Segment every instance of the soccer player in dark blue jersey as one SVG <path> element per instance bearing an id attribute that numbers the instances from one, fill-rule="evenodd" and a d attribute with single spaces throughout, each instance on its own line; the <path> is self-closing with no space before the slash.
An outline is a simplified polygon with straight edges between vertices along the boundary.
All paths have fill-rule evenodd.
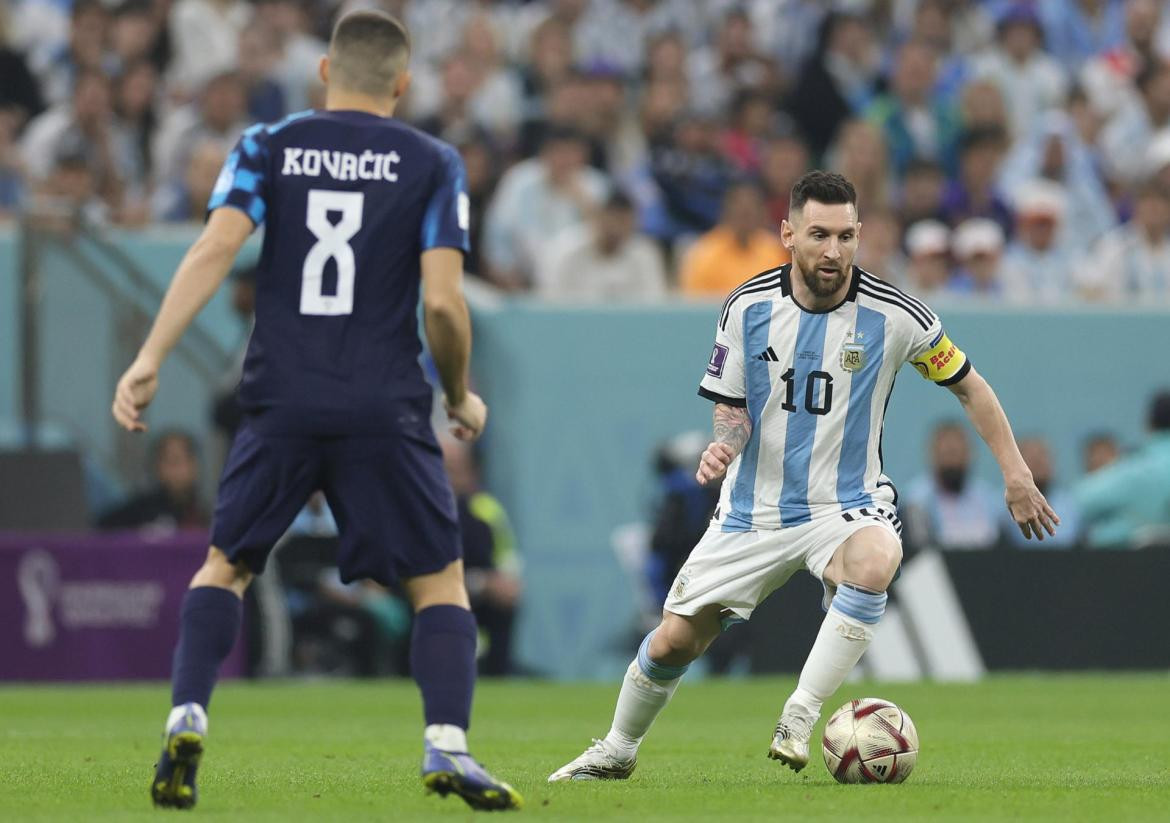
<path id="1" fill-rule="evenodd" d="M 185 597 L 173 667 L 172 709 L 152 790 L 156 805 L 190 807 L 197 801 L 195 777 L 207 731 L 206 713 L 217 672 L 239 633 L 242 593 L 312 492 L 323 489 L 340 529 L 339 566 L 343 580 L 366 578 L 402 586 L 415 611 L 410 666 L 421 691 L 425 718 L 422 778 L 428 790 L 461 795 L 473 808 L 518 808 L 522 798 L 471 758 L 466 746 L 475 670 L 476 627 L 465 590 L 455 503 L 430 422 L 431 389 L 422 376 L 416 312 L 421 287 L 426 332 L 456 436 L 473 440 L 484 429 L 486 406 L 466 385 L 471 327 L 462 292 L 462 256 L 468 247 L 468 202 L 461 160 L 453 148 L 389 117 L 408 84 L 409 37 L 399 22 L 377 11 L 346 14 L 337 24 L 319 70 L 327 89 L 325 111 L 308 111 L 245 131 L 216 182 L 206 226 L 178 268 L 149 336 L 114 392 L 113 415 L 129 431 L 144 431 L 142 413 L 156 393 L 160 364 L 224 279 L 246 238 L 263 222 L 266 228 L 257 278 L 256 318 L 238 394 L 246 417 L 234 440 L 219 487 L 210 551 Z"/>

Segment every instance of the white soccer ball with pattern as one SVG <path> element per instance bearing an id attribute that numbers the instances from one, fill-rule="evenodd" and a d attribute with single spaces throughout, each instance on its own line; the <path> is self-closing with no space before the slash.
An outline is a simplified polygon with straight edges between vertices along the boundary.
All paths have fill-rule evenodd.
<path id="1" fill-rule="evenodd" d="M 825 728 L 822 744 L 825 763 L 828 770 L 838 782 L 850 784 L 865 783 L 900 783 L 908 777 L 917 762 L 919 739 L 914 723 L 906 712 L 892 702 L 876 698 L 854 699 L 840 708 L 831 716 Z"/>

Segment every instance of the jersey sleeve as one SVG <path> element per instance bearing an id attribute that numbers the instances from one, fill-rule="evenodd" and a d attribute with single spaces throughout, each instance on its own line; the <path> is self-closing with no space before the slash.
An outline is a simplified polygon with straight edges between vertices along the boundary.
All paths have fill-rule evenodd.
<path id="1" fill-rule="evenodd" d="M 717 326 L 714 346 L 698 391 L 699 395 L 715 402 L 743 408 L 747 406 L 742 335 L 742 314 L 725 309 Z"/>
<path id="2" fill-rule="evenodd" d="M 217 208 L 226 206 L 235 208 L 245 213 L 258 228 L 264 221 L 269 193 L 267 132 L 262 125 L 256 125 L 245 131 L 228 157 L 217 179 L 207 206 L 208 215 Z"/>
<path id="3" fill-rule="evenodd" d="M 956 346 L 945 333 L 940 320 L 936 316 L 928 328 L 924 331 L 919 326 L 915 326 L 909 354 L 907 359 L 923 377 L 941 386 L 949 386 L 962 380 L 970 370 L 971 364 L 965 353 Z"/>
<path id="4" fill-rule="evenodd" d="M 441 150 L 441 158 L 435 186 L 429 197 L 424 215 L 420 241 L 422 250 L 446 247 L 461 249 L 465 254 L 470 252 L 469 232 L 470 216 L 470 203 L 466 188 L 466 177 L 463 162 L 457 151 L 452 147 L 444 145 Z"/>

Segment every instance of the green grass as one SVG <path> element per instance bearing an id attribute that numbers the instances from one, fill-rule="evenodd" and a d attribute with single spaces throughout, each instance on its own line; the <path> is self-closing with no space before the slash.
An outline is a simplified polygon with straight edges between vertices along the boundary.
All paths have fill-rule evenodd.
<path id="1" fill-rule="evenodd" d="M 913 716 L 921 735 L 921 755 L 913 775 L 901 786 L 841 786 L 832 781 L 816 752 L 810 767 L 798 776 L 765 757 L 771 726 L 792 681 L 763 679 L 685 683 L 643 747 L 636 776 L 624 783 L 546 784 L 546 776 L 607 730 L 617 685 L 564 685 L 537 683 L 481 683 L 474 720 L 473 752 L 527 796 L 526 816 L 563 820 L 834 820 L 1170 820 L 1170 676 L 997 677 L 973 686 L 848 684 L 830 706 L 855 696 L 880 696 L 899 702 Z M 410 681 L 359 683 L 226 684 L 216 695 L 200 786 L 199 819 L 252 821 L 469 819 L 473 816 L 457 798 L 424 797 L 417 775 L 422 715 Z M 178 813 L 152 810 L 147 791 L 169 695 L 164 686 L 0 687 L 0 820 L 147 820 Z"/>

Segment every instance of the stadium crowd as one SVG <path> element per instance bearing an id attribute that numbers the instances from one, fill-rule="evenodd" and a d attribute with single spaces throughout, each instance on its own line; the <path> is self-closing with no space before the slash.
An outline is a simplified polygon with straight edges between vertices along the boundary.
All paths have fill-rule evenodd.
<path id="1" fill-rule="evenodd" d="M 859 264 L 929 299 L 951 296 L 1030 304 L 1068 300 L 1170 302 L 1170 9 L 1156 0 L 710 0 L 379 0 L 14 0 L 0 7 L 0 215 L 12 216 L 42 198 L 62 199 L 95 219 L 125 226 L 200 220 L 220 167 L 244 127 L 322 103 L 317 63 L 337 12 L 369 4 L 397 14 L 415 34 L 411 88 L 398 114 L 459 147 L 465 160 L 474 238 L 468 271 L 498 287 L 561 299 L 650 299 L 671 292 L 719 297 L 741 280 L 786 259 L 775 233 L 793 180 L 813 165 L 841 171 L 857 185 L 864 228 Z"/>

